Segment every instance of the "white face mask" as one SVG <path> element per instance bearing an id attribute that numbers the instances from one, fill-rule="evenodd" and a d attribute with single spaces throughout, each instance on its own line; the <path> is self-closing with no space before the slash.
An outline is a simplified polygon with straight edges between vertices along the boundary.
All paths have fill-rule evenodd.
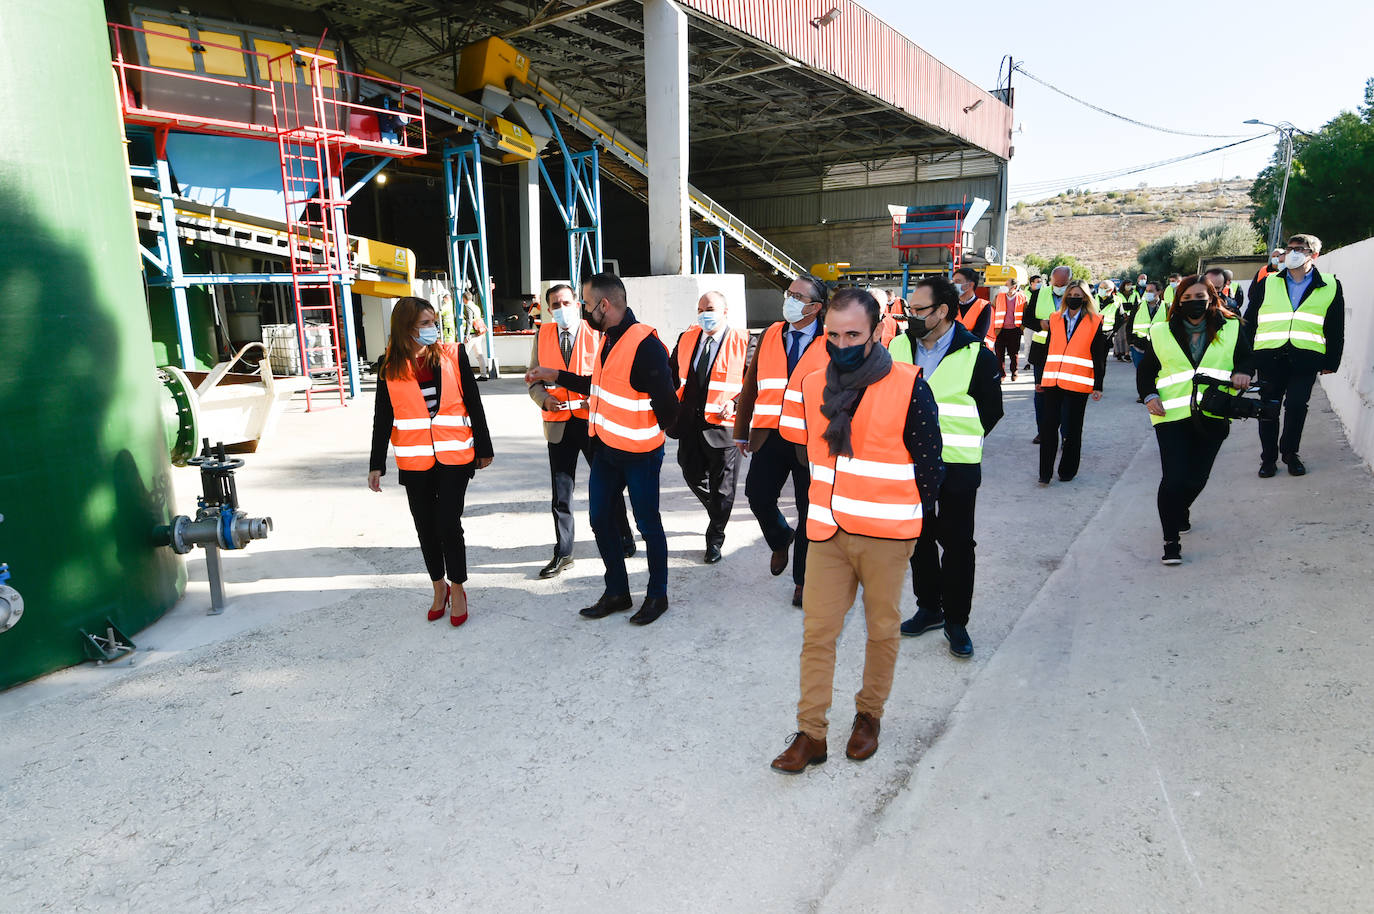
<path id="1" fill-rule="evenodd" d="M 1146 291 L 1143 296 L 1145 302 L 1149 303 L 1155 301 L 1156 297 L 1156 293 Z"/>
<path id="2" fill-rule="evenodd" d="M 1062 297 L 1067 287 L 1068 286 L 1059 286 L 1055 285 L 1057 286 L 1052 286 L 1053 295 L 1056 297 Z"/>
<path id="3" fill-rule="evenodd" d="M 1276 256 L 1270 258 L 1270 262 L 1271 266 L 1278 268 L 1282 262 L 1282 258 Z"/>
<path id="4" fill-rule="evenodd" d="M 964 294 L 967 288 L 967 284 L 958 282 L 954 282 L 953 285 L 957 294 L 961 296 Z"/>
<path id="5" fill-rule="evenodd" d="M 705 332 L 710 333 L 717 329 L 722 321 L 721 315 L 717 312 L 713 311 L 703 311 L 698 313 L 697 322 Z"/>
<path id="6" fill-rule="evenodd" d="M 1171 281 L 1168 286 L 1172 289 L 1176 289 L 1180 285 L 1179 281 Z"/>
<path id="7" fill-rule="evenodd" d="M 581 320 L 580 311 L 578 305 L 574 304 L 558 308 L 552 309 L 553 320 L 561 330 L 570 330 L 577 327 Z"/>
<path id="8" fill-rule="evenodd" d="M 1301 251 L 1295 250 L 1289 250 L 1285 257 L 1285 266 L 1290 270 L 1298 270 L 1307 264 L 1309 258 L 1307 254 Z"/>
<path id="9" fill-rule="evenodd" d="M 804 311 L 807 306 L 806 303 L 792 295 L 788 295 L 784 298 L 782 311 L 784 320 L 791 324 L 797 323 L 804 319 Z"/>

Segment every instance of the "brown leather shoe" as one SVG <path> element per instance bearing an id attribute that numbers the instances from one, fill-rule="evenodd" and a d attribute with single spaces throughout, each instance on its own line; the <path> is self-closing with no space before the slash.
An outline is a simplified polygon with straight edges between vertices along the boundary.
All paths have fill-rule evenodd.
<path id="1" fill-rule="evenodd" d="M 790 547 L 785 547 L 773 551 L 771 555 L 769 568 L 770 572 L 773 576 L 780 576 L 786 569 L 788 564 L 789 558 Z"/>
<path id="2" fill-rule="evenodd" d="M 805 770 L 809 765 L 824 763 L 827 759 L 827 745 L 824 739 L 817 741 L 799 731 L 789 738 L 788 748 L 770 763 L 773 769 L 783 773 L 796 774 Z"/>
<path id="3" fill-rule="evenodd" d="M 803 594 L 804 590 L 803 585 L 795 585 L 792 601 L 792 606 L 799 608 L 803 607 Z"/>
<path id="4" fill-rule="evenodd" d="M 880 729 L 880 721 L 871 715 L 864 712 L 858 712 L 855 717 L 852 734 L 848 743 L 846 751 L 847 757 L 853 760 L 865 760 L 871 757 L 876 751 L 878 747 L 878 737 Z"/>

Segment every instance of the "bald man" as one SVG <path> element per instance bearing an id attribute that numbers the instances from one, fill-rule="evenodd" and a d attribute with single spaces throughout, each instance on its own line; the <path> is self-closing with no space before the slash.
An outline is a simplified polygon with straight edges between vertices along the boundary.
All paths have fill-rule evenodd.
<path id="1" fill-rule="evenodd" d="M 720 562 L 726 527 L 734 504 L 740 454 L 733 441 L 733 423 L 745 373 L 749 340 L 748 331 L 728 325 L 728 304 L 722 293 L 711 291 L 699 298 L 696 322 L 681 334 L 670 358 L 671 370 L 678 383 L 677 394 L 681 404 L 672 436 L 678 439 L 678 461 L 687 484 L 707 511 L 705 564 Z"/>

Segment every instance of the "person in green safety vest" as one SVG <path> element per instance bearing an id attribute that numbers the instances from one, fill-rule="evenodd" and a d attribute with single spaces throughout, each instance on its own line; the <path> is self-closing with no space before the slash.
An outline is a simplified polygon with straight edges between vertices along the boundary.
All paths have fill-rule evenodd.
<path id="1" fill-rule="evenodd" d="M 1157 281 L 1148 281 L 1142 294 L 1141 302 L 1132 319 L 1130 332 L 1131 360 L 1138 370 L 1148 339 L 1151 325 L 1155 322 L 1167 320 L 1168 308 L 1162 301 L 1160 285 Z"/>
<path id="2" fill-rule="evenodd" d="M 447 292 L 440 294 L 438 312 L 441 325 L 441 338 L 443 342 L 450 343 L 458 340 L 458 329 L 454 311 L 452 295 Z"/>
<path id="3" fill-rule="evenodd" d="M 1114 335 L 1124 302 L 1117 292 L 1115 283 L 1111 280 L 1102 280 L 1099 284 L 1097 290 L 1098 300 L 1097 305 L 1099 313 L 1102 317 L 1102 324 L 1099 332 L 1110 338 Z"/>
<path id="4" fill-rule="evenodd" d="M 1191 529 L 1190 509 L 1205 487 L 1221 445 L 1229 433 L 1229 420 L 1203 411 L 1197 406 L 1203 389 L 1210 385 L 1229 385 L 1238 392 L 1249 387 L 1253 374 L 1250 343 L 1238 319 L 1224 307 L 1222 298 L 1204 278 L 1195 276 L 1182 280 L 1166 321 L 1152 322 L 1137 372 L 1137 387 L 1152 421 L 1160 452 L 1162 475 L 1156 500 L 1164 539 L 1163 564 L 1176 565 L 1182 562 L 1180 536 Z"/>
<path id="5" fill-rule="evenodd" d="M 1168 285 L 1163 291 L 1163 303 L 1167 305 L 1172 305 L 1175 299 L 1177 289 L 1180 284 L 1182 278 L 1181 274 L 1175 273 L 1171 273 L 1168 278 Z"/>
<path id="6" fill-rule="evenodd" d="M 1320 273 L 1314 263 L 1321 250 L 1321 241 L 1311 234 L 1298 234 L 1289 238 L 1283 270 L 1271 274 L 1250 289 L 1250 302 L 1245 315 L 1245 329 L 1251 335 L 1263 398 L 1283 405 L 1282 437 L 1278 419 L 1258 421 L 1261 450 L 1260 478 L 1272 477 L 1277 471 L 1277 460 L 1281 458 L 1292 475 L 1305 475 L 1306 469 L 1298 454 L 1311 390 L 1318 374 L 1331 374 L 1340 366 L 1344 340 L 1344 298 L 1341 283 L 1333 276 Z"/>
<path id="7" fill-rule="evenodd" d="M 1123 280 L 1118 286 L 1118 297 L 1120 302 L 1113 339 L 1113 355 L 1120 361 L 1130 360 L 1130 338 L 1131 324 L 1140 301 L 1140 293 L 1135 285 Z"/>
<path id="8" fill-rule="evenodd" d="M 935 275 L 919 281 L 912 296 L 908 329 L 888 344 L 893 360 L 919 366 L 937 402 L 945 474 L 935 505 L 923 505 L 923 525 L 910 561 L 917 612 L 900 626 L 903 635 L 914 636 L 942 627 L 952 655 L 963 660 L 973 655 L 973 645 L 967 630 L 974 588 L 975 551 L 974 528 L 976 497 L 980 485 L 983 438 L 1003 416 L 999 360 L 982 340 L 958 321 L 960 296 L 953 282 Z"/>

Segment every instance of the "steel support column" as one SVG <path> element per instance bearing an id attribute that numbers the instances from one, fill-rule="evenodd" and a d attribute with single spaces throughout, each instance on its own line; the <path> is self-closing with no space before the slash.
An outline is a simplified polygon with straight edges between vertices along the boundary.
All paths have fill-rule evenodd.
<path id="1" fill-rule="evenodd" d="M 722 273 L 726 272 L 725 259 L 725 237 L 723 233 L 710 236 L 693 236 L 693 273 L 699 274 L 709 272 Z"/>
<path id="2" fill-rule="evenodd" d="M 487 329 L 484 341 L 489 368 L 494 363 L 492 306 L 490 292 L 481 155 L 478 139 L 475 135 L 470 142 L 460 146 L 446 145 L 442 154 L 447 210 L 447 229 L 451 278 L 454 284 L 454 295 L 460 297 L 465 282 L 469 282 L 480 303 Z M 463 231 L 464 223 L 474 223 L 473 231 Z"/>
<path id="3" fill-rule="evenodd" d="M 583 152 L 571 152 L 551 111 L 545 108 L 544 112 L 553 130 L 553 135 L 564 160 L 564 178 L 561 189 L 548 171 L 542 159 L 538 159 L 538 167 L 566 229 L 570 284 L 577 290 L 583 278 L 601 271 L 603 255 L 601 224 L 602 212 L 599 173 L 599 146 Z"/>

